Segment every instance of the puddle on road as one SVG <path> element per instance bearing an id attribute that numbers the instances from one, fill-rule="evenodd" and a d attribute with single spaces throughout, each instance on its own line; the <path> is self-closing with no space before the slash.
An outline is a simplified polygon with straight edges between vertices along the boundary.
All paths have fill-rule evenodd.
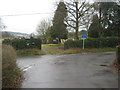
<path id="1" fill-rule="evenodd" d="M 102 70 L 93 74 L 92 76 L 101 76 L 113 74 L 113 71 L 112 71 L 108 69 L 104 70 Z"/>
<path id="2" fill-rule="evenodd" d="M 99 57 L 108 55 L 112 55 L 116 53 L 112 52 L 103 52 L 105 53 L 100 53 L 102 54 L 98 55 Z"/>
<path id="3" fill-rule="evenodd" d="M 102 64 L 99 66 L 104 66 L 105 67 L 109 65 Z"/>
<path id="4" fill-rule="evenodd" d="M 67 63 L 64 61 L 60 61 L 60 60 L 56 62 L 53 64 L 62 65 Z"/>

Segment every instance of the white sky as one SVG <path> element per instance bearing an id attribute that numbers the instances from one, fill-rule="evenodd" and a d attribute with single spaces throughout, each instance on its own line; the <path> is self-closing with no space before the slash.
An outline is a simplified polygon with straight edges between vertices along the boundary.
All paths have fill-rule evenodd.
<path id="1" fill-rule="evenodd" d="M 56 11 L 56 1 L 61 1 L 59 0 L 0 0 L 0 17 L 2 18 L 3 22 L 7 27 L 5 30 L 8 31 L 20 32 L 24 33 L 28 33 L 28 34 L 32 33 L 36 31 L 37 26 L 42 19 L 51 19 L 51 21 L 54 14 L 55 9 Z M 31 13 L 40 13 L 42 14 L 30 15 L 12 16 L 4 16 L 3 18 L 3 15 L 7 15 L 24 14 L 29 14 Z M 91 1 L 93 0 L 89 0 L 87 1 Z"/>
<path id="2" fill-rule="evenodd" d="M 2 18 L 3 22 L 7 27 L 6 31 L 12 31 L 17 32 L 28 33 L 28 34 L 32 33 L 36 31 L 36 28 L 39 23 L 42 19 L 52 19 L 52 18 L 54 14 L 54 12 L 56 8 L 55 8 L 56 6 L 55 5 L 56 1 L 59 1 L 57 0 L 0 0 L 0 17 Z M 12 16 L 4 16 L 4 17 L 1 15 L 7 15 L 24 14 L 29 14 L 31 13 L 40 13 L 42 14 L 30 15 Z"/>

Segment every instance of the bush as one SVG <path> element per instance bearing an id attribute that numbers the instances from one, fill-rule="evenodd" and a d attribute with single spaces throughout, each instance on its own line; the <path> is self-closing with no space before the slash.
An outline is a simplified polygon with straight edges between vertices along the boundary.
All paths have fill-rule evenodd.
<path id="1" fill-rule="evenodd" d="M 33 48 L 37 48 L 41 49 L 41 39 L 37 39 L 33 38 L 27 39 L 23 38 L 19 39 L 18 38 L 16 39 L 5 39 L 3 42 L 3 44 L 12 45 L 15 49 L 19 50 L 20 49 L 26 49 Z"/>
<path id="2" fill-rule="evenodd" d="M 100 43 L 99 41 L 99 47 L 116 47 L 120 42 L 120 37 L 110 37 L 108 38 L 101 38 L 99 39 Z"/>
<path id="3" fill-rule="evenodd" d="M 120 64 L 120 45 L 118 45 L 117 48 L 116 57 L 117 55 L 117 63 Z"/>
<path id="4" fill-rule="evenodd" d="M 98 38 L 94 39 L 91 39 L 89 38 L 85 40 L 84 39 L 85 45 L 84 47 L 87 48 L 99 48 L 99 39 Z M 83 42 L 82 41 L 82 43 L 83 43 Z"/>
<path id="5" fill-rule="evenodd" d="M 85 48 L 106 48 L 110 47 L 111 48 L 116 47 L 119 43 L 120 45 L 120 38 L 116 37 L 110 37 L 108 38 L 89 38 L 84 41 L 85 43 Z M 84 47 L 82 46 L 83 44 L 83 40 L 74 40 L 76 41 L 72 40 L 67 40 L 64 44 L 64 49 L 75 48 L 80 48 Z"/>
<path id="6" fill-rule="evenodd" d="M 20 71 L 16 64 L 16 53 L 12 46 L 8 45 L 3 45 L 2 50 L 2 87 L 5 88 L 12 87 L 16 87 L 18 85 L 16 81 L 18 80 L 18 76 L 20 75 Z"/>
<path id="7" fill-rule="evenodd" d="M 64 44 L 64 48 L 66 49 L 73 48 L 81 47 L 82 45 L 82 44 L 81 40 L 78 40 L 74 41 L 70 39 L 71 40 L 67 40 Z"/>

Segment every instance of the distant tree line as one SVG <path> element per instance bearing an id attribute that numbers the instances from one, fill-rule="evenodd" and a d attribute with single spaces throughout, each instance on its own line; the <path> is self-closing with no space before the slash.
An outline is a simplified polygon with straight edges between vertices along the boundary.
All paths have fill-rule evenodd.
<path id="1" fill-rule="evenodd" d="M 14 38 L 14 35 L 10 34 L 9 32 L 3 31 L 2 32 L 2 38 Z"/>

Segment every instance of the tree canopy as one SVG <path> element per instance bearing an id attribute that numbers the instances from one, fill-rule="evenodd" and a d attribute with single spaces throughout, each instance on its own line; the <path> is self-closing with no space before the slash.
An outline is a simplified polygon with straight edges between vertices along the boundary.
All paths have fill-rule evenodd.
<path id="1" fill-rule="evenodd" d="M 75 39 L 79 40 L 77 39 L 79 39 L 78 35 L 79 29 L 81 29 L 83 27 L 88 28 L 90 20 L 91 20 L 91 17 L 94 12 L 94 7 L 93 9 L 92 4 L 90 4 L 84 0 L 78 1 L 80 0 L 68 0 L 68 3 L 66 0 L 67 6 L 68 16 L 66 20 L 66 22 L 68 26 L 69 27 L 75 30 Z"/>
<path id="2" fill-rule="evenodd" d="M 98 5 L 98 9 L 100 22 L 102 25 L 103 31 L 103 35 L 104 37 L 109 36 L 120 36 L 120 31 L 119 33 L 120 29 L 120 26 L 119 28 L 120 24 L 120 5 L 116 2 L 99 2 Z"/>
<path id="3" fill-rule="evenodd" d="M 97 14 L 93 16 L 93 19 L 88 31 L 88 36 L 93 38 L 97 38 L 100 37 L 102 33 L 101 34 L 102 28 L 100 21 L 99 23 L 99 19 L 97 15 Z"/>

